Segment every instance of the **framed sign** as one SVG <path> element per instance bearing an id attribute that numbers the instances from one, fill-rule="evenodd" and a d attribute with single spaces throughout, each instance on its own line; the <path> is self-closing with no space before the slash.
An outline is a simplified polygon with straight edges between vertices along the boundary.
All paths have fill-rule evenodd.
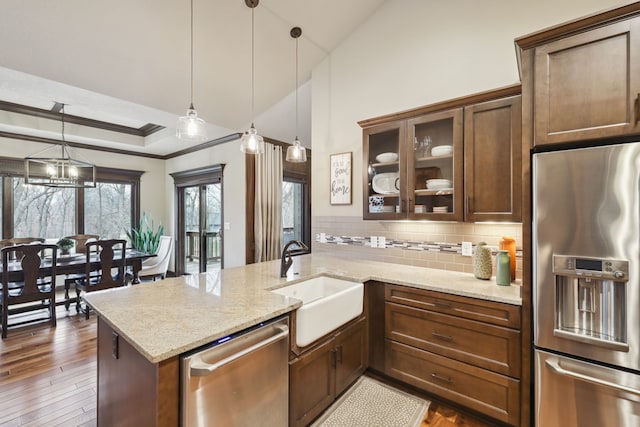
<path id="1" fill-rule="evenodd" d="M 350 205 L 352 202 L 352 194 L 351 190 L 352 186 L 352 155 L 351 151 L 346 153 L 334 154 L 330 155 L 330 201 L 331 205 Z"/>

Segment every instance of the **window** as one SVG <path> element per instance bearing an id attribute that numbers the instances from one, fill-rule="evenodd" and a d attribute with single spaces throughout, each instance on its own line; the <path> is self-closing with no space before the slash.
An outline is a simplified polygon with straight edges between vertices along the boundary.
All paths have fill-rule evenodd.
<path id="1" fill-rule="evenodd" d="M 304 183 L 283 180 L 282 185 L 282 222 L 284 241 L 285 246 L 290 241 L 295 240 L 304 241 Z"/>
<path id="2" fill-rule="evenodd" d="M 131 229 L 132 225 L 132 184 L 122 183 L 98 182 L 96 188 L 84 189 L 84 232 L 87 234 L 97 234 L 104 238 L 126 238 L 126 232 Z"/>
<path id="3" fill-rule="evenodd" d="M 65 189 L 28 185 L 24 185 L 24 178 L 13 177 L 12 184 L 14 200 L 13 223 L 13 237 L 42 237 L 48 239 L 54 239 L 75 233 L 75 197 L 76 193 L 74 189 Z"/>
<path id="4" fill-rule="evenodd" d="M 41 237 L 54 241 L 64 236 L 76 234 L 97 234 L 105 238 L 122 238 L 130 227 L 137 222 L 140 215 L 139 188 L 141 171 L 137 171 L 99 167 L 97 171 L 97 187 L 88 189 L 56 188 L 33 185 L 25 185 L 23 176 L 24 166 L 23 160 L 0 157 L 0 216 L 3 238 L 20 237 Z"/>

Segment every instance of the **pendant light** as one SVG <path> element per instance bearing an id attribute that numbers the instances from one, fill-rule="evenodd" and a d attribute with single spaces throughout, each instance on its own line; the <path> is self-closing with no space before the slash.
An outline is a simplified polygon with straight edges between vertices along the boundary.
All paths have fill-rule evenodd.
<path id="1" fill-rule="evenodd" d="M 251 120 L 252 122 L 250 128 L 242 135 L 240 149 L 243 153 L 252 154 L 260 154 L 264 153 L 264 138 L 258 134 L 253 123 L 254 119 L 254 8 L 259 5 L 259 0 L 245 0 L 245 4 L 251 9 L 251 20 L 252 18 L 251 29 Z"/>
<path id="2" fill-rule="evenodd" d="M 46 186 L 60 188 L 94 188 L 96 185 L 96 168 L 93 164 L 80 160 L 72 158 L 70 150 L 65 140 L 64 131 L 65 122 L 64 121 L 65 116 L 64 103 L 61 106 L 61 148 L 56 144 L 26 158 L 24 162 L 24 174 L 25 184 Z M 61 155 L 57 158 L 58 148 Z"/>
<path id="3" fill-rule="evenodd" d="M 191 7 L 190 12 L 191 16 L 190 29 L 190 42 L 191 46 L 190 57 L 190 105 L 185 116 L 180 117 L 177 122 L 176 135 L 179 139 L 197 142 L 205 141 L 207 139 L 206 130 L 206 125 L 204 120 L 199 118 L 193 104 L 193 0 L 190 3 Z"/>
<path id="4" fill-rule="evenodd" d="M 287 148 L 286 157 L 286 161 L 296 163 L 302 163 L 306 162 L 306 149 L 301 144 L 298 138 L 298 40 L 302 33 L 301 27 L 293 27 L 290 32 L 290 36 L 295 39 L 296 50 L 295 55 L 296 60 L 295 67 L 295 106 L 296 110 L 295 115 L 295 123 L 296 135 L 292 145 Z"/>

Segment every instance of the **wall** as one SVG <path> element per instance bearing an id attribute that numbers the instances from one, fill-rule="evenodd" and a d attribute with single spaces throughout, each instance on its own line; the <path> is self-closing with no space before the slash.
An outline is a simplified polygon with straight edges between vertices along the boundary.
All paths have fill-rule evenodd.
<path id="1" fill-rule="evenodd" d="M 175 208 L 175 190 L 173 180 L 169 174 L 217 164 L 225 164 L 223 175 L 223 196 L 224 222 L 230 224 L 230 229 L 224 231 L 224 267 L 228 268 L 245 264 L 245 199 L 246 195 L 245 174 L 245 155 L 239 151 L 240 142 L 236 140 L 210 148 L 181 156 L 166 161 L 166 173 L 164 181 L 164 191 L 166 195 L 165 212 L 171 234 L 175 234 L 176 213 Z"/>
<path id="2" fill-rule="evenodd" d="M 517 37 L 616 5 L 617 1 L 597 0 L 542 0 L 537 2 L 496 0 L 453 0 L 445 2 L 429 2 L 421 0 L 394 0 L 385 2 L 376 13 L 314 69 L 312 77 L 312 138 L 313 142 L 312 233 L 344 234 L 361 236 L 384 235 L 388 238 L 411 238 L 418 235 L 422 239 L 436 241 L 485 240 L 492 245 L 497 245 L 501 235 L 515 235 L 519 249 L 522 241 L 520 225 L 454 224 L 362 221 L 362 131 L 357 121 L 512 84 L 519 81 L 514 42 Z M 438 255 L 420 254 L 392 249 L 379 250 L 366 247 L 315 243 L 314 252 L 329 251 L 347 256 L 374 258 L 455 270 L 468 269 L 469 258 L 462 259 L 459 255 L 445 256 L 447 262 L 438 262 Z M 331 206 L 329 202 L 329 154 L 353 151 L 353 204 L 345 206 Z"/>

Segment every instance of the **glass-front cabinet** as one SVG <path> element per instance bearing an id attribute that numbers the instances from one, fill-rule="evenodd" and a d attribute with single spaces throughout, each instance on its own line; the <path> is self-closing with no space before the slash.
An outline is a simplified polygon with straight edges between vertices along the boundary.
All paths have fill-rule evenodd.
<path id="1" fill-rule="evenodd" d="M 406 218 L 407 207 L 405 194 L 406 190 L 406 170 L 403 165 L 406 161 L 405 147 L 406 143 L 406 121 L 398 121 L 372 127 L 364 130 L 363 137 L 363 144 L 364 161 L 363 166 L 364 182 L 363 219 L 401 219 Z"/>
<path id="2" fill-rule="evenodd" d="M 365 128 L 363 133 L 364 173 L 365 196 L 363 202 L 363 219 L 424 219 L 457 221 L 463 218 L 462 181 L 463 177 L 462 130 L 462 108 L 427 114 L 407 120 L 400 120 Z"/>
<path id="3" fill-rule="evenodd" d="M 407 187 L 409 204 L 408 215 L 412 219 L 425 219 L 458 221 L 463 219 L 463 184 L 463 146 L 462 142 L 463 128 L 463 120 L 462 109 L 455 109 L 431 114 L 408 120 L 407 175 Z"/>

